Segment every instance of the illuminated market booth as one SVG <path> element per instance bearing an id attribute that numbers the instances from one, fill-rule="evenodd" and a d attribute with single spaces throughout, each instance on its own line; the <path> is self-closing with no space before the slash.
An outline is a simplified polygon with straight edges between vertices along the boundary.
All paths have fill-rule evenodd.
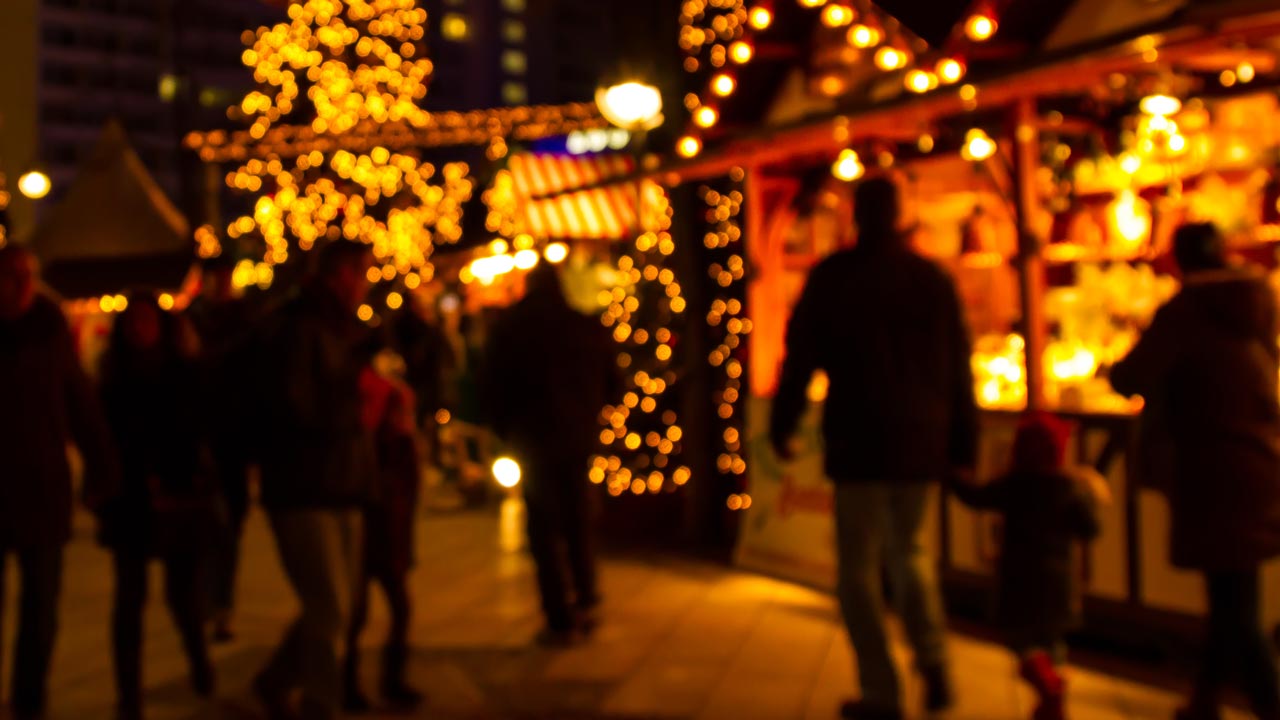
<path id="1" fill-rule="evenodd" d="M 1184 221 L 1212 220 L 1228 235 L 1233 252 L 1275 274 L 1280 227 L 1280 105 L 1277 101 L 1280 12 L 1264 3 L 983 0 L 947 12 L 902 0 L 754 0 L 723 2 L 686 0 L 681 19 L 687 68 L 706 88 L 686 96 L 689 130 L 673 149 L 681 157 L 651 175 L 670 185 L 691 185 L 707 205 L 705 245 L 730 254 L 708 265 L 710 283 L 721 295 L 709 308 L 710 364 L 725 375 L 716 397 L 725 423 L 719 470 L 743 480 L 728 508 L 742 511 L 737 559 L 742 565 L 830 587 L 834 580 L 830 492 L 822 476 L 816 407 L 806 423 L 807 452 L 795 464 L 780 465 L 767 447 L 768 406 L 782 358 L 785 323 L 810 267 L 824 255 L 853 242 L 851 181 L 878 170 L 894 173 L 904 188 L 912 244 L 950 270 L 964 299 L 974 337 L 975 391 L 984 410 L 980 471 L 989 477 L 1007 461 L 1017 414 L 1027 407 L 1051 409 L 1076 421 L 1072 457 L 1101 470 L 1111 482 L 1116 501 L 1104 513 L 1104 531 L 1083 562 L 1091 621 L 1101 626 L 1185 628 L 1204 608 L 1197 577 L 1174 570 L 1168 558 L 1169 509 L 1136 471 L 1131 452 L 1141 400 L 1116 396 L 1106 379 L 1109 366 L 1127 353 L 1152 315 L 1179 287 L 1169 254 L 1173 230 Z M 989 583 L 999 540 L 993 519 L 948 500 L 937 518 L 937 538 L 949 584 L 957 592 Z M 1265 582 L 1268 623 L 1280 622 L 1280 567 L 1270 567 Z M 815 402 L 825 397 L 824 379 L 818 376 L 809 391 Z"/>

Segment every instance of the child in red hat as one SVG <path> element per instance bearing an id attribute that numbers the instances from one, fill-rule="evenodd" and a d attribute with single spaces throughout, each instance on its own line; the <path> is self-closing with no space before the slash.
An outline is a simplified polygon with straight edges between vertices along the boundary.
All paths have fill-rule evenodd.
<path id="1" fill-rule="evenodd" d="M 1065 716 L 1065 682 L 1058 668 L 1065 662 L 1065 634 L 1078 622 L 1079 590 L 1073 560 L 1076 543 L 1093 539 L 1099 534 L 1098 506 L 1108 498 L 1104 480 L 1092 471 L 1065 468 L 1065 450 L 1072 428 L 1052 414 L 1037 412 L 1025 415 L 1018 426 L 1010 473 L 983 486 L 955 482 L 953 489 L 957 496 L 971 507 L 997 511 L 1003 515 L 1003 544 L 999 562 L 998 619 L 1011 649 L 1021 657 L 1021 674 L 1035 689 L 1040 697 L 1034 720 L 1062 720 Z"/>

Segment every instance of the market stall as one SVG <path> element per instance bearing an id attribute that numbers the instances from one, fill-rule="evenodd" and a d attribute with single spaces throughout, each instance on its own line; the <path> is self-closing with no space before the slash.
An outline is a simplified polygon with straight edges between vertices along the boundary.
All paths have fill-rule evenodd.
<path id="1" fill-rule="evenodd" d="M 711 308 L 713 334 L 727 317 L 749 320 L 750 343 L 728 342 L 710 360 L 734 379 L 746 368 L 745 426 L 725 429 L 724 470 L 744 477 L 744 492 L 729 499 L 729 509 L 743 511 L 737 558 L 743 565 L 830 587 L 834 581 L 829 492 L 821 473 L 816 417 L 825 390 L 819 377 L 810 388 L 815 407 L 804 432 L 809 452 L 793 465 L 779 464 L 767 446 L 768 400 L 776 380 L 786 319 L 811 264 L 850 240 L 850 182 L 877 168 L 897 175 L 905 191 L 914 246 L 951 270 L 965 302 L 975 339 L 975 391 L 984 410 L 980 473 L 995 474 L 1007 458 L 1016 415 L 1027 406 L 1055 410 L 1076 422 L 1072 459 L 1105 473 L 1117 501 L 1105 511 L 1103 537 L 1091 546 L 1083 567 L 1092 620 L 1176 628 L 1205 610 L 1197 576 L 1175 570 L 1168 559 L 1168 509 L 1161 494 L 1145 486 L 1131 453 L 1141 401 L 1118 397 L 1108 386 L 1107 371 L 1133 344 L 1156 310 L 1179 286 L 1168 257 L 1171 231 L 1185 220 L 1212 220 L 1226 232 L 1237 255 L 1274 272 L 1280 196 L 1276 62 L 1280 49 L 1280 13 L 1259 3 L 1074 3 L 1051 9 L 1034 2 L 978 2 L 948 18 L 922 17 L 904 4 L 809 0 L 797 3 L 685 3 L 687 68 L 706 75 L 706 91 L 689 95 L 690 129 L 675 149 L 683 158 L 657 173 L 670 183 L 699 183 L 705 198 L 741 193 L 741 228 L 727 215 L 708 218 L 708 247 L 741 239 L 747 267 L 741 314 Z M 952 587 L 983 585 L 992 573 L 998 538 L 992 519 L 949 500 L 938 512 L 936 542 Z M 1280 621 L 1280 566 L 1266 573 L 1268 623 Z M 712 282 L 732 292 L 738 280 L 713 264 Z"/>

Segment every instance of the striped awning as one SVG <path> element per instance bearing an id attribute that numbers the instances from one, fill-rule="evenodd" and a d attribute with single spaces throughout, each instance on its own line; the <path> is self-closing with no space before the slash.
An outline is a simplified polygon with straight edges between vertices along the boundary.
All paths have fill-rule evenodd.
<path id="1" fill-rule="evenodd" d="M 569 240 L 615 240 L 627 237 L 636 225 L 636 182 L 620 183 L 587 190 L 577 190 L 629 174 L 633 168 L 632 158 L 621 154 L 577 156 L 525 153 L 511 156 L 508 168 L 512 174 L 516 193 L 520 197 L 527 233 L 539 238 Z"/>

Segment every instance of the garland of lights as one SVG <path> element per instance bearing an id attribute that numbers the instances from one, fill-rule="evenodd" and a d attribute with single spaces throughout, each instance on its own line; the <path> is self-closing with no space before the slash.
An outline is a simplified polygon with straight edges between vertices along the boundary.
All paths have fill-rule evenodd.
<path id="1" fill-rule="evenodd" d="M 996 9 L 1005 0 L 976 0 L 940 51 L 928 53 L 926 44 L 893 19 L 880 11 L 868 0 L 796 0 L 804 8 L 821 8 L 821 21 L 827 28 L 844 31 L 847 44 L 863 57 L 870 57 L 883 72 L 900 72 L 905 90 L 920 94 L 960 82 L 968 69 L 962 54 L 967 43 L 982 43 L 993 37 L 998 28 Z M 743 66 L 754 60 L 756 36 L 770 29 L 774 18 L 774 0 L 684 0 L 680 17 L 680 45 L 685 54 L 684 69 L 693 75 L 712 67 L 705 93 L 688 93 L 684 103 L 691 114 L 688 130 L 676 141 L 676 153 L 685 158 L 695 157 L 703 150 L 705 133 L 720 121 L 719 104 L 736 92 L 740 82 L 734 66 Z M 829 74 L 819 82 L 823 93 L 836 96 L 849 89 L 844 77 Z"/>
<path id="2" fill-rule="evenodd" d="M 194 134 L 186 140 L 207 159 L 240 157 L 244 163 L 226 176 L 227 186 L 260 195 L 251 214 L 233 220 L 226 232 L 232 240 L 256 232 L 266 245 L 263 259 L 267 266 L 287 261 L 291 244 L 306 252 L 319 241 L 344 238 L 369 244 L 382 266 L 370 270 L 370 281 L 393 280 L 399 276 L 414 285 L 433 277 L 429 259 L 436 244 L 457 242 L 461 235 L 462 208 L 473 192 L 466 163 L 449 163 L 438 169 L 443 181 L 433 184 L 438 168 L 421 158 L 419 149 L 404 150 L 414 136 L 404 128 L 431 128 L 439 122 L 417 104 L 425 97 L 432 64 L 420 51 L 427 17 L 415 0 L 297 0 L 288 7 L 290 22 L 245 33 L 244 64 L 252 69 L 261 89 L 250 91 L 229 115 L 251 121 L 247 140 L 255 143 L 251 151 L 244 138 L 228 138 L 226 133 Z M 304 127 L 276 124 L 298 113 L 299 73 L 311 84 L 306 94 L 310 124 Z M 401 139 L 393 149 L 373 143 L 385 126 L 388 136 Z M 286 162 L 272 142 L 283 142 L 289 149 Z M 206 239 L 200 246 L 213 253 L 213 245 Z"/>
<path id="3" fill-rule="evenodd" d="M 508 107 L 462 112 L 425 113 L 417 119 L 421 126 L 402 121 L 380 123 L 366 118 L 338 137 L 329 132 L 319 133 L 310 125 L 285 125 L 273 127 L 260 138 L 256 138 L 248 131 L 227 132 L 222 130 L 190 133 L 184 141 L 188 147 L 199 152 L 205 162 L 244 161 L 248 159 L 291 158 L 317 151 L 328 153 L 340 148 L 363 153 L 381 146 L 393 151 L 446 146 L 504 144 L 509 139 L 529 141 L 578 131 L 609 127 L 595 105 L 588 103 L 573 103 L 559 106 Z"/>
<path id="4" fill-rule="evenodd" d="M 674 272 L 664 265 L 676 249 L 670 230 L 673 209 L 663 187 L 647 181 L 641 184 L 639 209 L 641 230 L 632 249 L 619 259 L 617 269 L 626 281 L 611 291 L 602 291 L 602 304 L 608 303 L 601 322 L 613 329 L 613 339 L 622 347 L 617 363 L 627 375 L 627 391 L 619 403 L 603 408 L 600 440 L 606 452 L 595 457 L 588 475 L 592 483 L 605 485 L 610 495 L 617 496 L 629 491 L 637 495 L 671 492 L 690 481 L 691 471 L 685 466 L 674 467 L 672 459 L 682 451 L 683 432 L 674 409 L 659 410 L 663 399 L 678 378 L 671 366 L 676 339 L 668 326 L 670 319 L 688 309 Z M 654 329 L 632 326 L 638 323 L 642 312 L 659 320 Z"/>
<path id="5" fill-rule="evenodd" d="M 742 454 L 742 418 L 741 414 L 744 337 L 753 330 L 752 322 L 744 316 L 743 289 L 746 262 L 738 249 L 742 243 L 742 231 L 739 219 L 744 199 L 736 184 L 745 177 L 740 170 L 734 173 L 735 189 L 724 194 L 704 184 L 699 190 L 699 196 L 707 206 L 704 216 L 707 230 L 704 236 L 704 246 L 718 259 L 707 268 L 710 278 L 719 289 L 706 319 L 712 337 L 721 340 L 708 356 L 709 365 L 722 371 L 723 376 L 714 398 L 721 423 L 722 450 L 715 464 L 720 474 L 737 478 L 738 491 L 728 496 L 727 503 L 729 509 L 736 511 L 749 508 L 752 500 L 741 485 L 748 466 Z"/>

